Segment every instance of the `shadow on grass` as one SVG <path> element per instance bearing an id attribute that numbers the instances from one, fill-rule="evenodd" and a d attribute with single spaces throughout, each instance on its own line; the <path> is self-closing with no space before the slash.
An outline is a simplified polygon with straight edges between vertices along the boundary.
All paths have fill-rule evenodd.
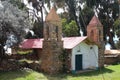
<path id="1" fill-rule="evenodd" d="M 104 68 L 97 70 L 88 72 L 80 73 L 73 74 L 69 73 L 70 74 L 64 74 L 52 75 L 44 74 L 44 76 L 46 76 L 48 80 L 69 80 L 67 78 L 69 77 L 67 76 L 76 77 L 82 77 L 82 76 L 86 77 L 95 76 L 107 73 L 110 73 L 115 72 L 113 70 L 105 68 Z"/>
<path id="2" fill-rule="evenodd" d="M 69 74 L 67 74 L 63 73 L 65 74 L 60 74 L 52 75 L 44 74 L 45 77 L 46 75 L 47 80 L 68 80 L 67 77 Z"/>
<path id="3" fill-rule="evenodd" d="M 16 70 L 12 71 L 0 71 L 0 80 L 13 80 L 19 78 L 24 78 L 30 74 L 27 70 Z"/>
<path id="4" fill-rule="evenodd" d="M 107 73 L 111 73 L 115 71 L 112 70 L 107 68 L 104 68 L 100 69 L 93 71 L 81 73 L 75 74 L 69 74 L 74 77 L 74 76 L 78 77 L 76 76 L 85 76 L 89 77 L 90 76 L 95 76 Z"/>
<path id="5" fill-rule="evenodd" d="M 104 69 L 101 69 L 94 71 L 82 73 L 74 74 L 68 73 L 70 74 L 67 74 L 63 73 L 65 74 L 60 73 L 62 74 L 51 75 L 39 72 L 40 73 L 36 72 L 39 74 L 42 74 L 44 76 L 42 77 L 39 76 L 41 75 L 33 75 L 39 78 L 36 80 L 40 79 L 41 80 L 41 77 L 42 79 L 43 80 L 70 80 L 67 78 L 71 76 L 72 77 L 80 77 L 85 76 L 86 77 L 95 76 L 107 73 L 111 73 L 115 71 L 112 70 L 107 68 L 102 68 Z M 21 70 L 12 71 L 4 72 L 0 72 L 0 80 L 26 80 L 26 77 L 27 77 L 34 72 L 33 71 L 33 70 L 30 69 L 26 70 L 28 69 L 25 69 Z M 37 78 L 31 79 L 32 78 L 28 79 L 27 80 L 34 80 Z"/>

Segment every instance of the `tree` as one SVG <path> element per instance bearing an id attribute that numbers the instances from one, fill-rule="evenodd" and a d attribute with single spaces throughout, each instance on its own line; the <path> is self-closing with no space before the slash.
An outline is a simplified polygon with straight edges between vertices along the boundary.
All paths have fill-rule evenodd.
<path id="1" fill-rule="evenodd" d="M 93 15 L 96 14 L 98 15 L 98 17 L 103 25 L 104 29 L 104 39 L 106 42 L 106 36 L 109 36 L 109 43 L 112 45 L 113 49 L 114 47 L 115 49 L 113 40 L 114 34 L 114 30 L 115 32 L 116 28 L 114 28 L 114 22 L 118 17 L 118 13 L 119 9 L 118 0 L 46 0 L 43 2 L 47 3 L 47 4 L 50 9 L 50 4 L 53 3 L 57 10 L 60 6 L 60 8 L 63 8 L 64 12 L 61 14 L 59 14 L 63 17 L 61 18 L 67 18 L 67 22 L 70 23 L 72 19 L 73 20 L 76 22 L 78 28 L 78 32 L 77 32 L 80 36 L 79 30 L 80 32 L 80 28 L 83 32 L 84 36 L 86 36 L 87 30 L 86 32 L 86 28 Z M 40 2 L 37 0 L 29 0 L 32 1 L 36 2 L 34 1 Z M 112 30 L 113 32 L 111 32 Z M 43 6 L 44 8 L 44 5 Z M 82 5 L 84 6 L 81 6 Z"/>
<path id="2" fill-rule="evenodd" d="M 97 13 L 100 20 L 103 25 L 104 31 L 104 39 L 106 42 L 106 37 L 109 36 L 109 42 L 112 46 L 112 48 L 115 48 L 113 39 L 115 32 L 114 34 L 115 28 L 114 27 L 114 23 L 118 17 L 119 9 L 118 0 L 86 0 L 86 2 L 87 6 L 95 10 L 96 14 Z"/>
<path id="3" fill-rule="evenodd" d="M 78 36 L 79 35 L 78 32 L 78 28 L 76 23 L 73 19 L 72 21 L 68 23 L 66 19 L 62 19 L 62 26 L 63 36 L 71 37 L 74 36 Z"/>
<path id="4" fill-rule="evenodd" d="M 85 5 L 86 6 L 80 6 L 84 4 L 85 4 L 85 0 L 64 0 L 60 1 L 56 0 L 52 0 L 55 1 L 59 2 L 60 5 L 60 3 L 65 5 L 62 5 L 59 7 L 63 6 L 62 7 L 64 11 L 61 15 L 63 19 L 64 18 L 67 18 L 68 23 L 69 22 L 72 20 L 74 20 L 76 23 L 78 28 L 77 33 L 78 34 L 80 35 L 80 30 L 83 31 L 83 35 L 86 36 L 87 34 L 87 33 L 86 29 L 87 25 L 91 19 L 94 14 L 93 9 L 92 9 Z"/>
<path id="5" fill-rule="evenodd" d="M 109 42 L 112 46 L 112 48 L 115 48 L 113 39 L 115 32 L 116 31 L 117 31 L 114 25 L 114 23 L 118 17 L 119 8 L 118 1 L 119 0 L 64 0 L 66 4 L 65 6 L 64 4 L 65 9 L 66 7 L 68 11 L 67 13 L 65 11 L 64 15 L 66 16 L 66 14 L 70 15 L 68 16 L 67 17 L 68 21 L 75 20 L 77 24 L 79 30 L 78 31 L 79 34 L 79 31 L 81 28 L 85 36 L 87 32 L 86 31 L 86 27 L 94 14 L 97 14 L 98 16 L 98 17 L 103 25 L 104 29 L 103 34 L 104 32 L 104 39 L 106 42 L 106 37 L 109 36 Z M 82 5 L 84 6 L 81 6 Z"/>
<path id="6" fill-rule="evenodd" d="M 47 8 L 51 9 L 49 8 L 51 8 L 51 3 L 54 3 L 54 7 L 57 7 L 55 8 L 59 7 L 63 7 L 63 4 L 64 0 L 27 0 L 29 4 L 30 3 L 31 4 L 32 2 L 32 5 L 33 9 L 28 8 L 29 17 L 33 17 L 30 19 L 32 19 L 33 25 L 34 26 L 32 30 L 34 31 L 35 35 L 36 36 L 31 38 L 43 38 L 43 28 L 44 24 L 43 17 L 43 13 L 45 15 L 49 14 L 48 13 L 44 5 L 46 3 L 47 4 Z"/>
<path id="7" fill-rule="evenodd" d="M 43 28 L 44 24 L 43 17 L 43 9 L 44 5 L 43 7 L 44 1 L 42 0 L 28 0 L 28 3 L 32 3 L 32 5 L 33 9 L 30 9 L 28 8 L 29 19 L 31 16 L 32 18 L 31 17 L 33 25 L 34 26 L 32 30 L 34 31 L 36 37 L 32 37 L 35 38 L 43 38 Z"/>
<path id="8" fill-rule="evenodd" d="M 114 24 L 114 29 L 117 36 L 120 37 L 120 32 L 119 34 L 120 30 L 120 19 L 119 18 L 114 22 L 113 26 Z"/>
<path id="9" fill-rule="evenodd" d="M 65 0 L 65 4 L 66 3 L 68 7 L 69 17 L 68 19 L 69 21 L 74 20 L 76 23 L 78 27 L 78 29 L 79 29 L 77 33 L 80 35 L 79 31 L 80 31 L 80 27 L 81 27 L 79 20 L 79 16 L 76 15 L 80 13 L 79 9 L 80 10 L 79 8 L 81 7 L 76 3 L 80 3 L 79 2 L 78 0 Z"/>
<path id="10" fill-rule="evenodd" d="M 79 16 L 80 22 L 78 23 L 81 23 L 81 28 L 83 32 L 83 35 L 86 36 L 87 36 L 87 25 L 88 25 L 90 20 L 91 20 L 94 15 L 94 13 L 93 9 L 92 9 L 85 5 L 83 9 L 81 10 L 80 11 L 80 15 L 79 13 L 80 18 Z"/>
<path id="11" fill-rule="evenodd" d="M 75 14 L 79 11 L 76 11 L 80 9 L 78 9 L 79 7 L 80 6 L 76 3 L 80 1 L 78 0 L 28 0 L 28 3 L 32 3 L 32 5 L 33 9 L 31 10 L 30 8 L 29 14 L 32 14 L 29 16 L 33 16 L 32 20 L 33 20 L 34 27 L 33 28 L 34 31 L 36 36 L 39 38 L 43 37 L 43 33 L 42 35 L 43 32 L 43 8 L 45 13 L 44 14 L 45 15 L 47 15 L 48 11 L 47 13 L 45 6 L 44 7 L 45 2 L 47 4 L 47 8 L 51 9 L 49 8 L 51 8 L 51 4 L 53 4 L 52 7 L 54 6 L 56 9 L 61 8 L 63 8 L 63 10 L 67 9 L 68 11 L 69 12 L 65 12 L 62 14 L 60 15 L 65 17 L 61 17 L 63 18 L 66 17 L 67 18 L 67 22 L 70 23 L 72 22 L 70 21 L 74 20 L 76 23 L 79 30 L 77 30 L 77 34 L 80 35 L 80 31 L 79 33 L 80 28 L 79 17 Z M 70 16 L 65 16 L 67 14 Z M 39 13 L 40 15 L 37 14 Z"/>
<path id="12" fill-rule="evenodd" d="M 6 0 L 8 1 L 2 1 L 0 4 L 1 4 L 0 11 L 0 60 L 4 59 L 5 57 L 5 51 L 4 47 L 8 47 L 17 46 L 18 44 L 19 43 L 20 43 L 23 38 L 25 33 L 25 29 L 30 28 L 31 26 L 29 21 L 28 20 L 26 12 L 20 10 L 20 8 L 19 10 L 17 6 L 13 6 L 10 2 L 10 0 Z"/>

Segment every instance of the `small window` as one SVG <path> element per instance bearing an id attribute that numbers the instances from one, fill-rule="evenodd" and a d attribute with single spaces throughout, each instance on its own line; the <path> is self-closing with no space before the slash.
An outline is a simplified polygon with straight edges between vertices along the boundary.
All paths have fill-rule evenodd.
<path id="1" fill-rule="evenodd" d="M 94 31 L 92 30 L 90 34 L 91 39 L 94 40 Z"/>
<path id="2" fill-rule="evenodd" d="M 90 48 L 91 49 L 93 49 L 92 45 Z"/>
<path id="3" fill-rule="evenodd" d="M 48 39 L 50 37 L 49 30 L 50 32 L 49 26 L 47 26 L 47 33 Z"/>
<path id="4" fill-rule="evenodd" d="M 79 45 L 77 52 L 78 52 L 82 51 L 80 50 L 80 46 Z"/>
<path id="5" fill-rule="evenodd" d="M 99 41 L 101 41 L 101 30 L 99 30 Z"/>
<path id="6" fill-rule="evenodd" d="M 54 27 L 56 28 L 55 32 L 56 30 L 56 36 L 58 40 L 58 26 Z"/>
<path id="7" fill-rule="evenodd" d="M 58 26 L 56 26 L 55 29 L 56 33 L 58 33 Z"/>

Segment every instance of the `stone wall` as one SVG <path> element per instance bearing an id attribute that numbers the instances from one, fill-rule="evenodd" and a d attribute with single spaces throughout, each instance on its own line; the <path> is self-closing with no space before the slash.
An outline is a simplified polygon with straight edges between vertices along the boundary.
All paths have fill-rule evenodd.
<path id="1" fill-rule="evenodd" d="M 62 52 L 63 44 L 63 42 L 61 41 L 43 41 L 43 50 L 41 56 L 41 70 L 44 70 L 42 71 L 50 74 L 54 74 L 59 73 L 62 68 L 62 63 L 60 59 L 59 58 Z"/>
<path id="2" fill-rule="evenodd" d="M 115 64 L 120 63 L 120 54 L 105 54 L 105 62 L 103 63 L 110 65 L 111 64 Z"/>
<path id="3" fill-rule="evenodd" d="M 117 64 L 118 62 L 118 58 L 116 57 L 105 57 L 105 64 L 109 65 L 113 64 Z"/>
<path id="4" fill-rule="evenodd" d="M 68 69 L 68 71 L 71 71 L 71 63 L 72 51 L 71 49 L 67 50 L 66 49 L 68 56 L 66 60 L 66 63 L 65 63 Z"/>
<path id="5" fill-rule="evenodd" d="M 104 50 L 105 50 L 104 46 L 104 42 L 101 42 L 101 43 L 98 48 L 98 54 L 99 52 L 98 57 L 98 61 L 99 67 L 104 67 Z"/>
<path id="6" fill-rule="evenodd" d="M 118 59 L 119 64 L 120 62 L 120 55 L 119 53 L 117 60 Z"/>

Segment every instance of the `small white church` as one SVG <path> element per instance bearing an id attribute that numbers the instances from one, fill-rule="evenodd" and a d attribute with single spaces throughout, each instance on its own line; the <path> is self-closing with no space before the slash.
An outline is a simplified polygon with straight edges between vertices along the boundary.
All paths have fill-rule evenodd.
<path id="1" fill-rule="evenodd" d="M 45 72 L 49 73 L 53 73 L 58 72 L 61 68 L 62 64 L 59 60 L 58 58 L 61 53 L 62 49 L 64 49 L 67 51 L 68 57 L 65 62 L 67 66 L 70 71 L 77 71 L 89 69 L 96 69 L 104 66 L 104 59 L 103 44 L 103 27 L 98 18 L 95 16 L 92 18 L 88 26 L 87 27 L 87 36 L 82 37 L 76 36 L 78 37 L 65 37 L 63 38 L 61 37 L 62 33 L 61 19 L 60 18 L 56 13 L 54 8 L 52 8 L 50 12 L 46 18 L 45 22 L 44 31 L 44 38 L 42 39 L 27 39 L 22 42 L 21 47 L 23 49 L 33 49 L 37 52 L 40 59 L 42 60 L 41 65 L 41 69 Z M 102 44 L 102 48 L 101 46 Z"/>

